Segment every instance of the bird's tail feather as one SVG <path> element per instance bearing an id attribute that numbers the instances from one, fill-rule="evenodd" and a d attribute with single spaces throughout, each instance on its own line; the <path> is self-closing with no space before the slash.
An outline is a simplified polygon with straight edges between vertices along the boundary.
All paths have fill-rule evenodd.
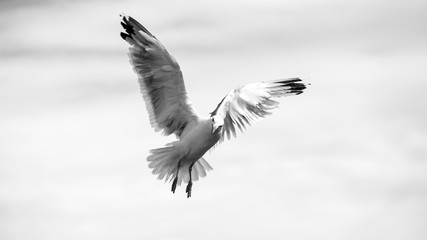
<path id="1" fill-rule="evenodd" d="M 186 155 L 181 151 L 179 147 L 178 142 L 171 142 L 164 147 L 150 150 L 151 155 L 146 158 L 149 163 L 149 168 L 153 169 L 152 172 L 154 175 L 158 175 L 159 180 L 165 179 L 165 181 L 171 181 L 175 178 L 179 161 Z M 209 164 L 204 158 L 200 158 L 193 166 L 192 171 L 192 181 L 197 181 L 198 179 L 207 175 L 207 171 L 212 170 L 212 168 Z M 185 183 L 189 181 L 189 169 L 190 163 L 186 163 L 182 164 L 179 170 L 177 184 L 180 185 L 182 181 Z"/>
<path id="2" fill-rule="evenodd" d="M 193 165 L 192 170 L 192 181 L 196 181 L 200 178 L 204 177 L 207 175 L 207 171 L 213 170 L 212 169 L 212 168 L 209 164 L 204 158 L 201 158 Z M 186 163 L 181 166 L 178 177 L 178 185 L 182 182 L 187 183 L 189 182 L 189 169 L 190 163 Z"/>

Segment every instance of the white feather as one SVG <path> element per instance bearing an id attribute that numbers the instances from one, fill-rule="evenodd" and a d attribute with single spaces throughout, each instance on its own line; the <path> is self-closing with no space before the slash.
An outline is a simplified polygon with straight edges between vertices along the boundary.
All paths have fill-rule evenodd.
<path id="1" fill-rule="evenodd" d="M 278 106 L 277 98 L 287 96 L 300 94 L 305 87 L 305 85 L 301 83 L 301 79 L 285 79 L 266 82 L 252 83 L 237 88 L 229 92 L 212 114 L 212 116 L 218 115 L 223 119 L 224 125 L 223 125 L 221 141 L 222 142 L 226 136 L 229 140 L 232 134 L 236 138 L 236 127 L 242 132 L 254 121 L 272 114 L 273 110 Z"/>

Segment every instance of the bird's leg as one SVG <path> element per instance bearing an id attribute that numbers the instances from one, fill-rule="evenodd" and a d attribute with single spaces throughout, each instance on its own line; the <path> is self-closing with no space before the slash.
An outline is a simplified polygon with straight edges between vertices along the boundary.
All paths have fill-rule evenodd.
<path id="1" fill-rule="evenodd" d="M 191 197 L 192 183 L 192 168 L 195 163 L 196 162 L 194 162 L 190 164 L 189 169 L 189 180 L 188 184 L 186 188 L 187 198 Z"/>
<path id="2" fill-rule="evenodd" d="M 179 170 L 181 166 L 181 159 L 178 163 L 177 168 L 176 175 L 172 184 L 171 192 L 172 191 L 174 194 L 176 189 L 178 178 L 178 176 Z"/>

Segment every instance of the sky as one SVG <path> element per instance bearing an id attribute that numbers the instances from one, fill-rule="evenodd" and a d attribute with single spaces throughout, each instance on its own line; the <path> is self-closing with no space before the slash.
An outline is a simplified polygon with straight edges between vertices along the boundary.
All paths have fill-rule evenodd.
<path id="1" fill-rule="evenodd" d="M 427 87 L 427 27 L 427 2 L 420 0 L 394 1 L 373 0 L 345 1 L 327 0 L 277 1 L 273 0 L 251 1 L 197 1 L 193 0 L 173 1 L 97 1 L 13 0 L 0 3 L 0 239 L 261 239 L 358 239 L 419 240 L 427 238 L 427 98 L 425 94 Z M 194 183 L 192 197 L 188 199 L 182 186 L 172 195 L 169 184 L 155 179 L 148 168 L 146 160 L 149 149 L 159 148 L 175 138 L 162 136 L 151 129 L 136 77 L 127 58 L 127 43 L 120 38 L 120 13 L 129 14 L 149 29 L 178 61 L 183 72 L 187 90 L 194 106 L 201 115 L 211 112 L 227 92 L 246 83 L 299 76 L 311 84 L 302 95 L 280 99 L 280 108 L 271 116 L 254 124 L 237 138 L 223 143 L 204 156 L 213 168 L 207 177 Z"/>

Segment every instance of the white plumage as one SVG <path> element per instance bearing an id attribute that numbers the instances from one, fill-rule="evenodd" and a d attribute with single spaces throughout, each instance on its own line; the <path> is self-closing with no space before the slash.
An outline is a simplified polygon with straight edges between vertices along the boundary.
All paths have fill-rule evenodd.
<path id="1" fill-rule="evenodd" d="M 161 148 L 151 150 L 147 159 L 154 175 L 158 175 L 158 179 L 172 180 L 172 192 L 175 192 L 176 186 L 184 182 L 188 183 L 186 190 L 187 197 L 191 196 L 192 182 L 206 176 L 207 172 L 213 169 L 202 156 L 216 144 L 231 136 L 236 136 L 236 128 L 242 131 L 256 119 L 268 116 L 278 104 L 275 98 L 298 94 L 302 93 L 306 86 L 297 78 L 263 82 L 248 84 L 230 91 L 221 101 L 213 112 L 208 117 L 203 117 L 196 113 L 188 99 L 181 70 L 177 62 L 167 51 L 157 38 L 133 18 L 125 15 L 121 15 L 122 19 L 121 23 L 125 31 L 120 36 L 130 44 L 129 52 L 130 62 L 138 76 L 141 92 L 145 101 L 151 124 L 156 131 L 163 130 L 163 134 L 168 135 L 174 133 L 179 141 L 172 142 Z"/>

